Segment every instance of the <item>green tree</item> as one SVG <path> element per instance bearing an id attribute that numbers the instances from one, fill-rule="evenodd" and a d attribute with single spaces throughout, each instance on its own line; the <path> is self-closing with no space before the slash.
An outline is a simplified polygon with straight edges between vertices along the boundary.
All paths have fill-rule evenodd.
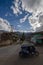
<path id="1" fill-rule="evenodd" d="M 22 42 L 23 41 L 25 40 L 25 36 L 24 31 L 21 38 Z"/>

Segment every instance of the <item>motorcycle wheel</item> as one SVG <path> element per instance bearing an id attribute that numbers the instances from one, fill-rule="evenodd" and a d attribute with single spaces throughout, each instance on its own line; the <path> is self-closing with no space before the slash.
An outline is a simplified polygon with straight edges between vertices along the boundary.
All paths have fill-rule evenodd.
<path id="1" fill-rule="evenodd" d="M 36 50 L 35 55 L 38 56 L 39 54 L 38 50 L 37 52 Z"/>
<path id="2" fill-rule="evenodd" d="M 19 52 L 19 56 L 22 57 L 23 56 L 22 52 Z"/>

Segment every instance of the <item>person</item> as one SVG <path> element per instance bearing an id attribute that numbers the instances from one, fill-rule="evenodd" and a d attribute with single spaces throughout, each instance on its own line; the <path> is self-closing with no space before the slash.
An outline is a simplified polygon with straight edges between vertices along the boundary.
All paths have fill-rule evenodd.
<path id="1" fill-rule="evenodd" d="M 35 52 L 35 47 L 33 46 L 29 46 L 28 49 L 29 53 Z"/>
<path id="2" fill-rule="evenodd" d="M 31 52 L 35 52 L 35 47 L 33 45 L 31 48 Z"/>

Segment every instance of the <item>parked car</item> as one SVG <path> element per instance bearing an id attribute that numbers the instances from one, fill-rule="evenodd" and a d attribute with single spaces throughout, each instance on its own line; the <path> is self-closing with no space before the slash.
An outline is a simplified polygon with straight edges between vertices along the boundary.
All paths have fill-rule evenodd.
<path id="1" fill-rule="evenodd" d="M 38 56 L 39 54 L 38 50 L 37 52 L 35 45 L 34 47 L 34 44 L 30 44 L 32 43 L 28 44 L 30 43 L 21 45 L 21 49 L 19 53 L 19 56 L 22 57 L 34 56 Z"/>

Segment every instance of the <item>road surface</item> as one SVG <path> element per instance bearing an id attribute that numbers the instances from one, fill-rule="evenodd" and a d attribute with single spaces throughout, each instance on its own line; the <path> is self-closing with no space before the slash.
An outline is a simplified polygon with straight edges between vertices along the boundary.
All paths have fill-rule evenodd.
<path id="1" fill-rule="evenodd" d="M 20 49 L 20 45 L 13 45 L 9 46 L 0 48 L 0 65 L 43 65 L 43 47 L 38 47 L 39 53 L 40 53 L 38 57 L 25 58 L 25 59 L 20 58 L 18 54 Z"/>

